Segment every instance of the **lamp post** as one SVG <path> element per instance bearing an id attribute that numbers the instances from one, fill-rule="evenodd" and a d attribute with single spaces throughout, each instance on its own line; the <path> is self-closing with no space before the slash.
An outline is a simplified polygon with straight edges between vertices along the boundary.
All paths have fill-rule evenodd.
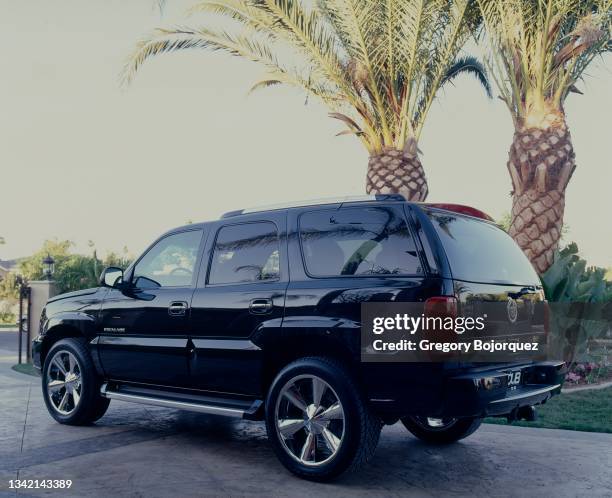
<path id="1" fill-rule="evenodd" d="M 46 280 L 51 280 L 51 278 L 54 272 L 55 268 L 55 263 L 54 259 L 49 255 L 51 254 L 47 254 L 47 256 L 42 260 L 43 266 L 43 270 Z"/>
<path id="2" fill-rule="evenodd" d="M 18 275 L 15 280 L 19 290 L 19 310 L 18 333 L 18 363 L 22 364 L 23 335 L 24 333 L 28 334 L 29 333 L 27 325 L 29 321 L 30 288 L 25 280 L 22 276 Z M 27 310 L 27 316 L 24 307 L 24 300 L 27 300 L 28 305 Z"/>

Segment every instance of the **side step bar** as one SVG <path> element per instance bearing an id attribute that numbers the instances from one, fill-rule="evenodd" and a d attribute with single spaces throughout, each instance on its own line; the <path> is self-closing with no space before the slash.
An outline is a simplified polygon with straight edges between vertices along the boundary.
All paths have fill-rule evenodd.
<path id="1" fill-rule="evenodd" d="M 201 400 L 194 399 L 184 400 L 174 399 L 170 396 L 164 396 L 171 393 L 160 392 L 155 394 L 130 392 L 121 392 L 121 390 L 112 390 L 106 383 L 101 386 L 100 394 L 106 398 L 157 406 L 217 415 L 242 418 L 252 420 L 258 420 L 262 404 L 261 400 L 256 400 L 252 402 L 246 402 L 236 403 L 235 401 L 224 404 L 223 400 L 213 400 L 210 398 L 205 398 Z"/>

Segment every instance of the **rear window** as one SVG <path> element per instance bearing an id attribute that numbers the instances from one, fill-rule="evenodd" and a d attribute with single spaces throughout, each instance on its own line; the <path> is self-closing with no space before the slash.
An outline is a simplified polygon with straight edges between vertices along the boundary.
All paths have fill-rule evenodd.
<path id="1" fill-rule="evenodd" d="M 423 272 L 414 242 L 407 227 L 403 214 L 390 207 L 374 207 L 370 208 L 349 208 L 317 211 L 305 213 L 300 216 L 300 238 L 307 271 L 310 275 L 318 277 L 383 275 L 415 275 Z"/>
<path id="2" fill-rule="evenodd" d="M 508 234 L 501 229 L 489 223 L 465 216 L 435 210 L 425 209 L 441 241 L 449 260 L 453 277 L 460 280 L 493 283 L 505 283 L 521 285 L 539 285 L 540 281 L 531 264 L 519 247 Z"/>

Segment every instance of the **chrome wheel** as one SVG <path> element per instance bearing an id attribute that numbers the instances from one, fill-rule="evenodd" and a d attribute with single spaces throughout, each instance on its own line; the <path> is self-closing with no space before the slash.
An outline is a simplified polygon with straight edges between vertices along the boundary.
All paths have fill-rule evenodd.
<path id="1" fill-rule="evenodd" d="M 300 463 L 309 466 L 316 466 L 326 463 L 335 457 L 342 445 L 345 429 L 345 417 L 343 408 L 338 396 L 329 384 L 315 375 L 300 375 L 293 378 L 286 383 L 280 392 L 275 406 L 275 422 L 278 435 L 284 449 L 291 457 Z"/>
<path id="2" fill-rule="evenodd" d="M 424 429 L 431 431 L 443 431 L 448 429 L 454 425 L 458 419 L 454 418 L 437 418 L 416 416 L 415 417 L 411 417 L 414 422 Z"/>
<path id="3" fill-rule="evenodd" d="M 62 415 L 70 415 L 78 406 L 80 402 L 82 385 L 81 384 L 81 368 L 74 354 L 65 350 L 61 350 L 56 352 L 49 363 L 47 375 L 47 395 L 54 409 Z"/>

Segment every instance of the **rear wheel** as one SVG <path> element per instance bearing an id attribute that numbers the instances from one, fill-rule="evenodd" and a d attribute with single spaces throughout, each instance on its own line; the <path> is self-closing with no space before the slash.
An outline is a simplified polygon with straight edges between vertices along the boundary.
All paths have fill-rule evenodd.
<path id="1" fill-rule="evenodd" d="M 110 400 L 103 397 L 99 394 L 100 384 L 89 352 L 83 339 L 69 338 L 57 342 L 51 348 L 45 359 L 42 376 L 42 387 L 45 403 L 50 414 L 57 421 L 64 424 L 79 425 L 91 423 L 103 416 L 109 405 Z"/>
<path id="2" fill-rule="evenodd" d="M 279 459 L 288 470 L 301 477 L 319 481 L 329 480 L 346 471 L 353 470 L 370 459 L 377 445 L 382 424 L 369 410 L 357 388 L 345 368 L 334 360 L 316 357 L 297 360 L 286 367 L 278 374 L 269 392 L 266 403 L 266 422 L 268 437 Z"/>
<path id="3" fill-rule="evenodd" d="M 425 442 L 437 444 L 447 444 L 452 443 L 469 436 L 479 428 L 482 422 L 482 418 L 436 418 L 416 416 L 409 416 L 401 419 L 404 426 L 414 435 Z"/>

